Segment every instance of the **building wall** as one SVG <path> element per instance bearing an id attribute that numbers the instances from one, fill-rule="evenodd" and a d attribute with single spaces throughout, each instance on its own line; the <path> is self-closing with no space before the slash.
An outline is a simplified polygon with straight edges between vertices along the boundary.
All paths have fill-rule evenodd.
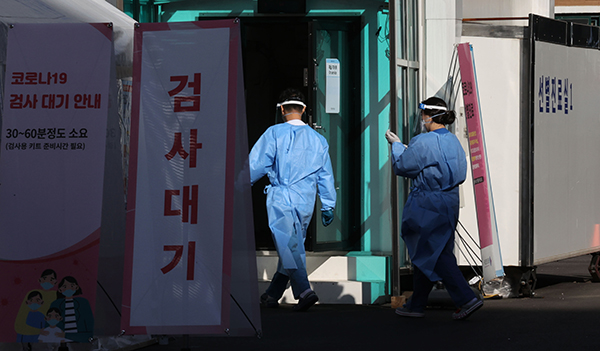
<path id="1" fill-rule="evenodd" d="M 486 141 L 488 160 L 496 210 L 500 243 L 504 265 L 519 265 L 519 207 L 519 180 L 518 176 L 519 138 L 519 111 L 521 99 L 526 98 L 520 90 L 522 50 L 519 39 L 511 39 L 476 37 L 463 37 L 463 19 L 477 19 L 478 26 L 528 26 L 528 20 L 510 20 L 494 21 L 489 18 L 526 18 L 531 13 L 553 18 L 554 0 L 533 0 L 529 1 L 509 0 L 504 1 L 482 0 L 445 0 L 437 3 L 435 7 L 427 6 L 430 2 L 426 1 L 425 24 L 424 95 L 430 96 L 440 92 L 447 80 L 455 43 L 467 42 L 472 43 L 476 66 L 483 124 Z M 461 210 L 459 219 L 473 238 L 478 242 L 478 231 L 472 181 L 469 168 L 467 180 L 461 187 Z M 455 132 L 468 154 L 464 117 L 461 113 L 462 96 L 459 93 L 455 108 L 459 117 L 455 125 Z M 469 262 L 461 252 L 457 252 L 460 264 L 465 266 Z M 464 236 L 462 228 L 458 231 Z M 477 252 L 478 248 L 471 246 Z"/>
<path id="2" fill-rule="evenodd" d="M 356 156 L 362 159 L 361 176 L 361 251 L 375 254 L 390 255 L 392 250 L 391 235 L 391 213 L 390 184 L 392 174 L 389 161 L 389 147 L 383 135 L 389 127 L 390 80 L 389 82 L 390 63 L 386 53 L 390 48 L 387 40 L 388 14 L 384 7 L 386 1 L 362 0 L 306 0 L 309 16 L 361 16 L 363 23 L 360 48 L 361 62 L 361 79 L 362 83 L 361 98 L 361 154 Z M 199 16 L 253 16 L 258 2 L 250 0 L 233 0 L 229 1 L 181 1 L 160 5 L 159 21 L 194 21 L 199 15 L 199 8 L 204 12 Z"/>
<path id="3" fill-rule="evenodd" d="M 555 6 L 600 6 L 600 0 L 554 0 L 555 4 Z"/>
<path id="4" fill-rule="evenodd" d="M 472 18 L 517 18 L 528 17 L 529 13 L 532 13 L 547 17 L 553 18 L 554 14 L 554 4 L 555 0 L 504 0 L 500 1 L 488 0 L 462 0 L 463 4 L 463 14 L 465 19 Z M 486 21 L 487 24 L 509 25 L 527 25 L 526 21 L 500 21 L 496 22 L 492 21 Z"/>

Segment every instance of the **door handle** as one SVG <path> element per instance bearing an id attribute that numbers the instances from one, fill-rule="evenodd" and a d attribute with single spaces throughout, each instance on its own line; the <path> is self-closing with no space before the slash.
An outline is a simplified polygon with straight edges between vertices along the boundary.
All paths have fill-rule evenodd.
<path id="1" fill-rule="evenodd" d="M 313 80 L 313 90 L 317 91 L 318 81 L 318 63 L 316 58 L 313 58 L 313 63 L 314 67 L 313 71 L 314 75 Z"/>

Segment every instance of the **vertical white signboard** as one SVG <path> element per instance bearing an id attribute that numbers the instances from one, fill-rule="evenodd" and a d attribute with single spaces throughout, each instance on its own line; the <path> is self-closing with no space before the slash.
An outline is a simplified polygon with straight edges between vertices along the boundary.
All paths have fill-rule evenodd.
<path id="1" fill-rule="evenodd" d="M 172 24 L 158 23 L 141 25 L 136 30 L 135 45 L 129 197 L 128 202 L 128 234 L 122 327 L 127 333 L 168 334 L 192 334 L 221 332 L 229 326 L 229 280 L 231 268 L 231 243 L 234 151 L 238 42 L 231 37 L 232 20 Z"/>

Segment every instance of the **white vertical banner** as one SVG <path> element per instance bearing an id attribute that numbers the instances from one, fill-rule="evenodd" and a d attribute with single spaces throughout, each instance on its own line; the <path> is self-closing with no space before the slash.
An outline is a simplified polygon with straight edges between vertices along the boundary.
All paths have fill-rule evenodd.
<path id="1" fill-rule="evenodd" d="M 505 276 L 500 249 L 495 211 L 485 145 L 477 84 L 477 79 L 472 50 L 472 46 L 468 43 L 461 43 L 457 47 L 461 76 L 463 97 L 465 109 L 466 122 L 468 131 L 469 150 L 478 223 L 484 281 L 489 282 L 496 278 Z"/>
<path id="2" fill-rule="evenodd" d="M 229 324 L 229 279 L 231 272 L 231 250 L 236 101 L 239 35 L 232 39 L 234 20 L 168 24 L 163 23 L 143 24 L 136 28 L 135 39 L 131 141 L 127 219 L 128 224 L 122 327 L 128 334 L 196 334 L 222 332 Z"/>
<path id="3" fill-rule="evenodd" d="M 96 283 L 102 207 L 104 167 L 112 46 L 112 26 L 108 24 L 16 24 L 8 29 L 8 37 L 2 120 L 2 137 L 0 155 L 0 230 L 2 241 L 0 248 L 0 298 L 3 302 L 0 341 L 49 342 L 44 336 L 46 312 L 53 307 L 58 308 L 61 321 L 56 328 L 66 332 L 65 338 L 71 341 L 86 342 L 93 336 Z M 65 305 L 74 302 L 77 328 L 65 329 Z M 30 304 L 37 294 L 44 303 Z"/>

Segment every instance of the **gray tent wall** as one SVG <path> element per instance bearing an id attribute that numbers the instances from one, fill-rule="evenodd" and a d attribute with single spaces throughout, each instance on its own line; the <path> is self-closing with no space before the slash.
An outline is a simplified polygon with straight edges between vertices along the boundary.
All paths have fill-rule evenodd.
<path id="1" fill-rule="evenodd" d="M 111 73 L 110 102 L 107 126 L 107 133 L 101 232 L 98 275 L 97 296 L 95 312 L 95 335 L 102 336 L 120 334 L 120 311 L 122 292 L 124 248 L 125 236 L 125 210 L 123 157 L 121 143 L 120 117 L 117 101 L 120 85 L 116 81 L 131 75 L 133 51 L 133 30 L 136 22 L 104 0 L 67 0 L 47 2 L 42 0 L 0 0 L 0 74 L 0 128 L 1 126 L 6 64 L 6 51 L 9 26 L 24 23 L 113 23 L 114 52 Z"/>

